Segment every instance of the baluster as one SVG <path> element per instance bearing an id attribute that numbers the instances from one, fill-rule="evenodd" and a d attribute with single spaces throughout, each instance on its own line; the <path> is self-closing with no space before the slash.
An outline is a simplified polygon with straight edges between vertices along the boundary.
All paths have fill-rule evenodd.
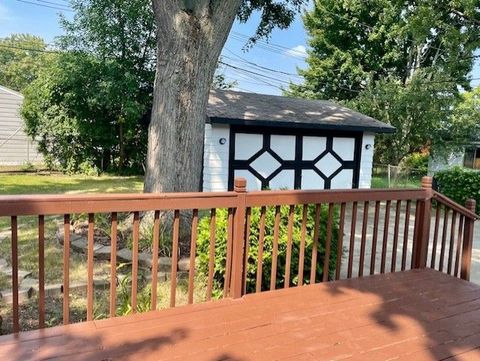
<path id="1" fill-rule="evenodd" d="M 302 221 L 301 228 L 301 239 L 299 253 L 298 277 L 298 286 L 302 286 L 303 284 L 304 261 L 305 247 L 306 229 L 308 205 L 304 204 L 303 207 Z"/>
<path id="2" fill-rule="evenodd" d="M 361 245 L 360 250 L 359 269 L 358 273 L 359 277 L 362 277 L 363 275 L 364 266 L 365 260 L 366 238 L 366 234 L 368 225 L 368 221 L 369 203 L 367 200 L 365 203 L 364 201 L 363 214 L 362 226 Z"/>
<path id="3" fill-rule="evenodd" d="M 138 281 L 138 263 L 139 241 L 139 212 L 134 212 L 133 229 L 132 255 L 132 279 L 131 300 L 131 304 L 132 312 L 135 313 L 137 312 L 137 303 Z"/>
<path id="4" fill-rule="evenodd" d="M 372 247 L 372 251 L 370 265 L 370 275 L 372 275 L 375 273 L 376 257 L 376 253 L 378 237 L 379 219 L 380 205 L 380 201 L 377 201 L 375 205 L 374 220 L 373 232 Z"/>
<path id="5" fill-rule="evenodd" d="M 93 269 L 94 259 L 93 255 L 94 247 L 94 214 L 89 212 L 88 217 L 88 236 L 87 259 L 87 321 L 93 321 L 93 306 L 94 298 Z"/>
<path id="6" fill-rule="evenodd" d="M 445 205 L 444 207 L 444 212 L 443 229 L 442 236 L 441 251 L 440 258 L 439 271 L 441 272 L 443 271 L 444 259 L 446 247 L 446 239 L 447 235 L 448 219 L 449 210 Z"/>
<path id="7" fill-rule="evenodd" d="M 17 334 L 20 330 L 19 323 L 19 303 L 18 286 L 19 288 L 18 279 L 18 231 L 17 216 L 11 216 L 11 246 L 12 268 L 12 302 L 13 332 Z"/>
<path id="8" fill-rule="evenodd" d="M 389 199 L 386 203 L 385 216 L 384 226 L 383 239 L 382 247 L 381 264 L 381 274 L 385 273 L 386 259 L 387 248 L 388 240 L 389 227 L 390 217 L 390 212 L 391 202 Z"/>
<path id="9" fill-rule="evenodd" d="M 285 272 L 284 279 L 284 288 L 288 288 L 290 284 L 291 259 L 293 235 L 293 231 L 294 213 L 295 206 L 294 205 L 290 205 L 288 220 L 287 239 L 286 262 Z"/>
<path id="10" fill-rule="evenodd" d="M 315 211 L 315 216 L 314 229 L 311 261 L 310 284 L 316 284 L 316 274 L 317 264 L 318 250 L 319 230 L 320 226 L 321 204 L 316 204 Z"/>
<path id="11" fill-rule="evenodd" d="M 63 324 L 68 326 L 69 322 L 69 278 L 70 240 L 70 215 L 65 213 L 64 218 L 64 236 L 63 259 Z"/>
<path id="12" fill-rule="evenodd" d="M 353 258 L 354 254 L 355 238 L 356 225 L 357 213 L 357 206 L 358 208 L 357 202 L 354 202 L 352 206 L 352 214 L 351 225 L 349 254 L 348 265 L 347 274 L 347 278 L 352 278 Z"/>
<path id="13" fill-rule="evenodd" d="M 465 219 L 466 218 L 462 215 L 459 220 L 458 232 L 457 236 L 456 253 L 455 259 L 454 276 L 458 278 L 460 263 L 460 256 L 463 240 L 463 226 Z"/>
<path id="14" fill-rule="evenodd" d="M 396 203 L 396 210 L 394 224 L 394 237 L 392 251 L 392 255 L 391 272 L 395 272 L 396 268 L 397 251 L 399 234 L 399 224 L 401 212 L 401 201 L 397 200 Z"/>
<path id="15" fill-rule="evenodd" d="M 39 259 L 39 294 L 38 298 L 39 314 L 39 328 L 45 328 L 45 265 L 44 267 L 45 261 L 44 253 L 45 247 L 45 235 L 44 216 L 39 214 L 38 221 L 38 226 L 39 232 L 38 237 Z"/>
<path id="16" fill-rule="evenodd" d="M 278 261 L 278 245 L 279 233 L 280 215 L 281 217 L 280 209 L 281 211 L 280 206 L 276 206 L 275 213 L 274 233 L 273 240 L 272 264 L 271 270 L 270 289 L 270 290 L 274 290 L 276 287 L 277 263 Z"/>
<path id="17" fill-rule="evenodd" d="M 329 203 L 328 213 L 327 228 L 326 233 L 326 237 L 325 256 L 323 272 L 323 282 L 327 282 L 329 278 L 329 263 L 331 248 L 332 227 L 333 217 L 333 213 L 334 207 L 333 203 Z"/>
<path id="18" fill-rule="evenodd" d="M 243 294 L 245 295 L 247 291 L 247 280 L 249 260 L 250 244 L 250 239 L 251 229 L 250 231 L 251 223 L 251 208 L 247 207 L 246 211 L 246 215 L 245 236 L 245 240 L 244 263 L 242 280 L 243 290 Z"/>
<path id="19" fill-rule="evenodd" d="M 210 233 L 209 256 L 209 266 L 207 286 L 207 295 L 206 299 L 211 301 L 213 284 L 214 269 L 215 247 L 216 225 L 216 209 L 212 207 L 211 211 L 210 226 Z"/>
<path id="20" fill-rule="evenodd" d="M 110 276 L 110 317 L 115 317 L 116 313 L 116 273 L 117 251 L 117 213 L 112 211 L 111 218 L 111 245 Z"/>
<path id="21" fill-rule="evenodd" d="M 430 268 L 435 269 L 436 260 L 436 256 L 438 239 L 439 228 L 440 210 L 440 205 L 437 201 L 436 207 L 435 218 L 434 232 L 433 239 L 432 254 Z"/>
<path id="22" fill-rule="evenodd" d="M 406 263 L 408 247 L 408 240 L 409 232 L 410 218 L 411 204 L 411 200 L 407 200 L 406 207 L 405 217 L 404 230 L 403 241 L 402 258 L 402 262 L 401 269 L 403 272 L 406 268 Z"/>
<path id="23" fill-rule="evenodd" d="M 346 205 L 345 203 L 341 203 L 340 215 L 339 226 L 338 240 L 337 247 L 337 258 L 336 271 L 336 275 L 335 279 L 338 280 L 340 279 L 341 269 L 342 260 L 343 248 L 344 228 L 345 222 L 345 215 Z"/>
<path id="24" fill-rule="evenodd" d="M 194 288 L 195 266 L 196 253 L 196 249 L 198 226 L 198 209 L 194 209 L 193 212 L 192 222 L 191 229 L 191 239 L 190 250 L 189 273 L 188 297 L 188 304 L 192 304 L 193 302 Z"/>
<path id="25" fill-rule="evenodd" d="M 157 309 L 157 299 L 158 277 L 158 262 L 159 248 L 160 226 L 160 212 L 155 210 L 154 214 L 153 235 L 152 258 L 152 271 L 151 290 L 151 294 L 150 307 L 153 311 Z M 192 231 L 192 236 L 194 234 Z"/>
<path id="26" fill-rule="evenodd" d="M 261 292 L 262 284 L 262 280 L 263 274 L 262 276 L 263 257 L 264 245 L 265 225 L 266 207 L 261 207 L 261 212 L 259 226 L 259 230 L 258 253 L 257 263 L 256 282 L 256 291 L 257 293 Z M 273 255 L 272 257 L 272 270 L 273 268 Z"/>
<path id="27" fill-rule="evenodd" d="M 448 260 L 447 272 L 450 276 L 451 275 L 453 259 L 453 255 L 455 239 L 455 230 L 456 224 L 457 212 L 453 211 L 451 224 L 450 237 L 449 251 Z"/>
<path id="28" fill-rule="evenodd" d="M 175 307 L 176 301 L 177 272 L 178 262 L 179 233 L 180 213 L 179 209 L 174 211 L 173 233 L 172 262 L 171 268 L 170 285 L 170 307 Z M 224 281 L 227 282 L 227 280 Z"/>
<path id="29" fill-rule="evenodd" d="M 224 280 L 225 280 L 224 284 L 223 295 L 224 299 L 228 295 L 231 277 L 232 259 L 233 235 L 233 211 L 230 207 L 228 210 L 227 227 L 227 244 L 226 253 L 227 251 L 226 258 L 226 267 Z"/>

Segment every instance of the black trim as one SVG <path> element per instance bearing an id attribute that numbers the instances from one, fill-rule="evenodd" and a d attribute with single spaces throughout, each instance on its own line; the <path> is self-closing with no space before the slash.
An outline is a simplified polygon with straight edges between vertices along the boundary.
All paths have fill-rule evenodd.
<path id="1" fill-rule="evenodd" d="M 294 170 L 294 189 L 301 189 L 301 174 L 303 169 L 313 169 L 324 181 L 324 189 L 331 189 L 331 180 L 343 170 L 348 169 L 353 169 L 352 188 L 358 188 L 359 184 L 360 168 L 363 133 L 359 132 L 354 132 L 318 130 L 308 130 L 296 128 L 275 128 L 274 130 L 264 127 L 254 127 L 236 126 L 232 125 L 230 128 L 230 142 L 229 155 L 228 186 L 229 190 L 233 190 L 234 174 L 234 170 L 248 170 L 257 178 L 261 181 L 262 189 L 268 188 L 271 180 L 283 170 Z M 248 160 L 234 160 L 235 154 L 236 133 L 251 134 L 261 134 L 263 137 L 262 148 L 253 155 Z M 296 136 L 295 143 L 295 151 L 294 160 L 284 160 L 273 151 L 270 146 L 270 136 L 273 135 L 292 135 Z M 308 161 L 302 160 L 303 146 L 302 136 L 317 136 L 326 137 L 326 149 L 318 156 L 314 159 Z M 251 163 L 261 156 L 265 152 L 271 155 L 281 166 L 266 178 L 261 175 L 251 167 Z M 354 138 L 355 142 L 354 158 L 350 161 L 346 161 L 333 151 L 333 137 Z M 330 153 L 341 165 L 336 171 L 328 176 L 322 173 L 315 165 L 326 153 Z"/>
<path id="2" fill-rule="evenodd" d="M 255 127 L 295 128 L 324 130 L 339 131 L 365 132 L 380 133 L 396 133 L 396 128 L 386 124 L 383 126 L 357 125 L 348 125 L 339 123 L 333 124 L 317 123 L 286 121 L 258 120 L 250 120 L 215 117 L 207 117 L 207 123 L 212 124 L 226 124 L 238 126 Z"/>

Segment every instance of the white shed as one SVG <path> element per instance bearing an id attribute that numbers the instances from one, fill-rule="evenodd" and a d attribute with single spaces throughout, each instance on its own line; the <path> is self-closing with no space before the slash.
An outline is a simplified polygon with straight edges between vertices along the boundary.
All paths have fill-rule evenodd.
<path id="1" fill-rule="evenodd" d="M 22 165 L 28 163 L 38 163 L 42 162 L 42 157 L 37 151 L 37 147 L 24 132 L 24 123 L 20 115 L 20 110 L 23 100 L 23 96 L 19 93 L 4 87 L 0 85 L 0 165 Z"/>
<path id="2" fill-rule="evenodd" d="M 393 133 L 396 128 L 372 118 L 331 102 L 231 91 L 216 90 L 211 92 L 208 105 L 204 156 L 203 191 L 224 191 L 233 189 L 233 181 L 235 177 L 246 177 L 249 190 L 272 189 L 324 189 L 369 188 L 371 181 L 375 133 Z"/>

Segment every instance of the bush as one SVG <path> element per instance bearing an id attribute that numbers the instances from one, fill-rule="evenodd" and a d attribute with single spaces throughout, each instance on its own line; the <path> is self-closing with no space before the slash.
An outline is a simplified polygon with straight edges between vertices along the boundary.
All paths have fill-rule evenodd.
<path id="1" fill-rule="evenodd" d="M 423 176 L 427 174 L 428 168 L 429 154 L 425 153 L 421 153 L 417 152 L 418 153 L 413 153 L 405 157 L 400 164 L 401 168 L 404 168 L 411 171 L 411 175 L 416 176 Z"/>
<path id="2" fill-rule="evenodd" d="M 223 289 L 226 264 L 227 222 L 228 210 L 218 208 L 216 217 L 215 268 L 214 276 L 215 288 L 217 292 Z M 251 212 L 248 267 L 246 280 L 247 286 L 247 292 L 253 292 L 256 287 L 256 279 L 260 216 L 261 212 L 260 208 L 252 208 Z M 275 207 L 267 207 L 265 222 L 264 250 L 262 260 L 262 290 L 270 289 L 270 281 L 273 247 L 273 239 L 275 215 Z M 276 282 L 277 289 L 283 287 L 285 270 L 287 242 L 288 220 L 289 206 L 281 206 L 281 219 L 279 228 L 278 255 Z M 298 273 L 301 236 L 302 213 L 303 206 L 295 206 L 293 230 L 290 285 L 293 286 L 298 284 Z M 198 250 L 198 256 L 199 270 L 201 274 L 208 275 L 210 228 L 210 217 L 205 216 L 199 221 Z M 304 283 L 310 283 L 310 276 L 315 214 L 315 205 L 308 205 L 308 212 L 305 242 Z M 328 214 L 328 205 L 322 205 L 321 210 L 318 252 L 317 257 L 316 278 L 317 282 L 322 279 L 325 250 L 326 231 Z M 329 265 L 329 279 L 333 278 L 336 266 L 338 231 L 338 210 L 335 206 L 332 227 L 331 254 Z"/>
<path id="3" fill-rule="evenodd" d="M 476 200 L 477 204 L 476 212 L 480 213 L 480 172 L 473 170 L 460 167 L 455 167 L 448 170 L 437 172 L 434 177 L 434 182 L 436 190 L 462 205 L 464 205 L 467 199 L 472 198 Z"/>

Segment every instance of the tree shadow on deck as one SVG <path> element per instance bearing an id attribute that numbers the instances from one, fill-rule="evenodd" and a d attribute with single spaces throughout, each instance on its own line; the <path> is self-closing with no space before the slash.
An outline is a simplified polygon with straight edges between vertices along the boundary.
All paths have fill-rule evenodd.
<path id="1" fill-rule="evenodd" d="M 132 332 L 131 335 L 118 335 L 118 329 L 116 336 L 114 329 L 109 333 L 87 328 L 83 334 L 79 330 L 68 333 L 59 334 L 41 339 L 34 339 L 9 346 L 0 344 L 0 359 L 14 361 L 39 360 L 47 360 L 106 361 L 121 359 L 142 359 L 142 355 L 146 356 L 154 354 L 188 337 L 188 331 L 182 328 L 174 329 L 166 335 L 148 336 L 148 332 L 143 338 L 141 331 Z M 120 343 L 118 339 L 127 340 Z"/>
<path id="2" fill-rule="evenodd" d="M 360 305 L 359 314 L 365 313 L 372 322 L 352 324 L 352 328 L 358 328 L 360 334 L 365 343 L 365 353 L 353 355 L 352 359 L 359 357 L 375 360 L 388 359 L 394 355 L 400 360 L 448 360 L 452 361 L 469 360 L 480 360 L 480 287 L 467 282 L 432 270 L 425 270 L 421 277 L 417 271 L 403 273 L 399 281 L 393 278 L 390 287 L 388 281 L 382 285 L 374 280 L 370 283 L 369 278 L 345 280 L 331 285 L 328 290 L 334 296 L 374 295 L 373 302 Z M 392 277 L 387 274 L 373 277 Z"/>

